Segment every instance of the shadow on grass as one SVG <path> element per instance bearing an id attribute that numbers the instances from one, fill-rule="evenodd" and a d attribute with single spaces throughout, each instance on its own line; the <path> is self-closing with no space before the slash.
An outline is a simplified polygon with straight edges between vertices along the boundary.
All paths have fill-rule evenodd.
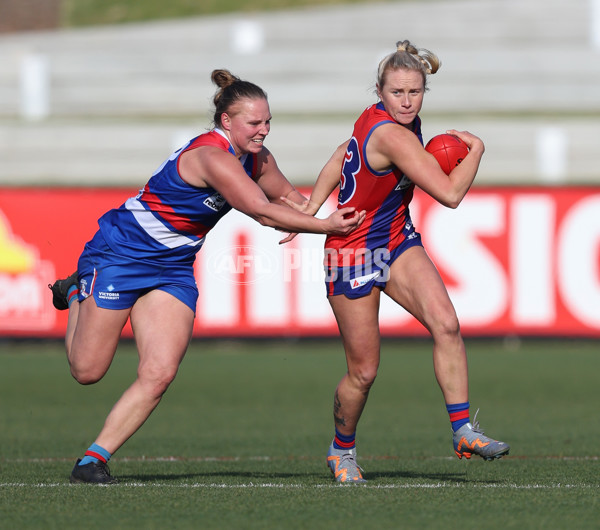
<path id="1" fill-rule="evenodd" d="M 471 476 L 464 473 L 443 473 L 445 472 L 433 473 L 415 472 L 398 470 L 400 471 L 385 471 L 379 472 L 375 471 L 371 471 L 364 473 L 364 477 L 368 480 L 395 479 L 439 482 L 462 483 L 469 483 L 471 484 L 475 482 L 485 484 L 495 484 L 499 482 L 498 480 L 475 479 Z"/>
<path id="2" fill-rule="evenodd" d="M 185 473 L 120 474 L 116 476 L 121 483 L 142 483 L 146 484 L 159 483 L 171 483 L 175 485 L 179 482 L 184 481 L 220 483 L 225 482 L 235 484 L 236 480 L 252 482 L 284 481 L 302 479 L 307 482 L 319 482 L 334 483 L 329 473 L 280 473 L 248 471 L 231 471 L 229 472 Z M 498 484 L 499 480 L 475 478 L 461 473 L 428 473 L 404 471 L 386 471 L 380 472 L 372 471 L 364 474 L 368 482 L 388 481 L 392 480 L 406 482 L 420 482 L 466 484 L 478 483 L 483 484 Z"/>
<path id="3" fill-rule="evenodd" d="M 303 478 L 312 480 L 322 476 L 328 477 L 327 473 L 282 473 L 247 471 L 232 471 L 230 472 L 206 472 L 178 474 L 177 473 L 151 474 L 121 474 L 115 475 L 120 482 L 136 482 L 143 483 L 166 482 L 174 482 L 184 480 L 198 480 L 198 481 L 210 479 L 218 480 L 239 479 L 247 479 L 250 481 L 256 480 L 291 479 Z"/>

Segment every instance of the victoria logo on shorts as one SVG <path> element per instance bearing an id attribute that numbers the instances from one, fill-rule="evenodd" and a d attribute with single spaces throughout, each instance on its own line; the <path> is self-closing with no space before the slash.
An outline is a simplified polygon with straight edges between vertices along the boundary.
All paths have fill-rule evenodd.
<path id="1" fill-rule="evenodd" d="M 99 299 L 110 300 L 117 300 L 120 298 L 120 294 L 118 292 L 106 291 L 99 291 L 97 294 Z"/>

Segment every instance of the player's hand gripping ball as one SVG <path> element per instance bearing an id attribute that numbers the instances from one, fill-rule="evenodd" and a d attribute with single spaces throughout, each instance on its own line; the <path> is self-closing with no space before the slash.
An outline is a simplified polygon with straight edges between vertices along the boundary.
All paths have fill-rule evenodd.
<path id="1" fill-rule="evenodd" d="M 442 134 L 432 137 L 424 149 L 435 157 L 444 173 L 448 176 L 454 168 L 460 164 L 469 151 L 467 145 L 457 137 L 449 134 Z"/>

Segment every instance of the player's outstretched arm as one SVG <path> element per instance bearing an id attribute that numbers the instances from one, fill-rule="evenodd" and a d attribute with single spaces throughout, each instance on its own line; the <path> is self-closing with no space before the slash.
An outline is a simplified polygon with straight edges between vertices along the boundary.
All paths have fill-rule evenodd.
<path id="1" fill-rule="evenodd" d="M 202 182 L 218 191 L 232 207 L 251 217 L 261 224 L 283 231 L 334 234 L 348 234 L 364 221 L 364 213 L 355 212 L 355 208 L 346 208 L 338 211 L 325 219 L 320 219 L 307 215 L 285 205 L 271 202 L 257 183 L 248 177 L 237 159 L 230 154 L 215 148 L 199 148 L 189 153 L 195 158 L 187 157 L 193 170 L 186 172 L 185 179 L 195 185 Z M 197 175 L 202 175 L 202 178 L 193 178 Z"/>
<path id="2" fill-rule="evenodd" d="M 315 185 L 312 190 L 307 209 L 307 213 L 315 214 L 339 184 L 340 180 L 342 166 L 349 142 L 348 140 L 337 147 L 335 151 L 322 169 L 317 178 Z"/>
<path id="3" fill-rule="evenodd" d="M 280 199 L 285 203 L 298 211 L 311 215 L 315 215 L 334 190 L 339 184 L 342 164 L 349 141 L 346 141 L 337 148 L 331 157 L 322 169 L 319 174 L 309 200 L 301 204 L 283 197 Z M 282 244 L 291 241 L 298 233 L 292 233 L 278 243 Z"/>

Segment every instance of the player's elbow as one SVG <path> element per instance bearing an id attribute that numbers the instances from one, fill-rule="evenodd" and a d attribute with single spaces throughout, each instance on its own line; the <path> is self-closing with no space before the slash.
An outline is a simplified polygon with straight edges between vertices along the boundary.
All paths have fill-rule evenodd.
<path id="1" fill-rule="evenodd" d="M 263 226 L 270 227 L 276 227 L 276 224 L 273 219 L 269 214 L 268 205 L 259 204 L 255 206 L 257 207 L 251 209 L 251 211 L 246 212 L 250 217 Z"/>
<path id="2" fill-rule="evenodd" d="M 448 208 L 455 209 L 459 206 L 464 196 L 461 196 L 453 194 L 449 194 L 438 198 L 438 202 L 439 202 L 444 206 Z"/>
<path id="3" fill-rule="evenodd" d="M 446 205 L 447 207 L 452 209 L 456 209 L 462 201 L 462 197 L 460 198 L 454 198 L 448 201 Z"/>
<path id="4" fill-rule="evenodd" d="M 272 222 L 269 215 L 269 207 L 270 203 L 265 199 L 264 201 L 261 200 L 245 201 L 238 204 L 231 204 L 234 208 L 248 216 L 263 226 L 272 226 Z"/>
<path id="5" fill-rule="evenodd" d="M 256 221 L 263 226 L 270 227 L 275 227 L 275 225 L 272 219 L 271 220 L 268 216 L 262 215 L 252 215 L 252 218 Z"/>

